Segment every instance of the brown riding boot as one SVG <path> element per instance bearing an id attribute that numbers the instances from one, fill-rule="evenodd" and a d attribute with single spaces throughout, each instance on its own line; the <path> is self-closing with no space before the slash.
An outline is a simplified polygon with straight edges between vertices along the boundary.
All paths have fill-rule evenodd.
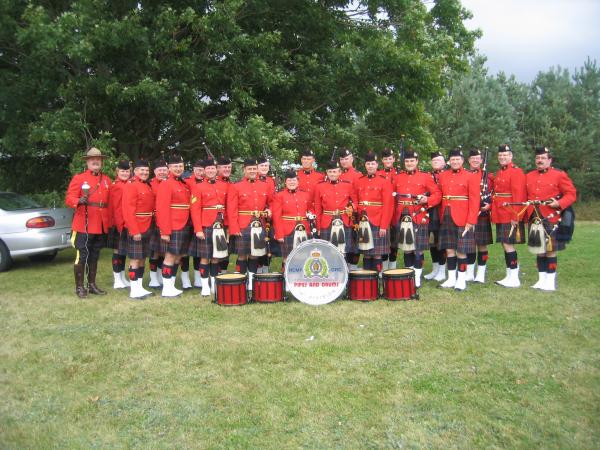
<path id="1" fill-rule="evenodd" d="M 74 270 L 76 289 L 75 291 L 77 296 L 80 298 L 87 298 L 88 291 L 84 286 L 84 264 L 74 264 Z"/>
<path id="2" fill-rule="evenodd" d="M 96 284 L 97 262 L 89 263 L 88 282 L 88 287 L 89 293 L 97 295 L 106 295 L 107 292 L 99 288 Z"/>

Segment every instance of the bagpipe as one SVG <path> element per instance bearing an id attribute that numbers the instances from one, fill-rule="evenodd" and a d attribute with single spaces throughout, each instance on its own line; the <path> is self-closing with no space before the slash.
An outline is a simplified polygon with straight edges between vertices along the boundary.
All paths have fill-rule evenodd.
<path id="1" fill-rule="evenodd" d="M 485 146 L 482 165 L 482 175 L 480 185 L 480 198 L 481 196 L 480 207 L 482 207 L 491 204 L 491 192 L 489 184 L 489 174 L 487 166 L 488 160 L 489 148 Z M 489 214 L 488 211 L 482 212 L 481 210 L 479 213 L 483 215 Z"/>

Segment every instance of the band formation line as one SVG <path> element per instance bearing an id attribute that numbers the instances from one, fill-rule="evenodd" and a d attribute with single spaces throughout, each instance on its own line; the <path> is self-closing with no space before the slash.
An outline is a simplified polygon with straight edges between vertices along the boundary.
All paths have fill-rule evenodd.
<path id="1" fill-rule="evenodd" d="M 207 149 L 208 158 L 194 162 L 192 174 L 184 180 L 184 160 L 176 153 L 153 161 L 152 168 L 147 160 L 119 161 L 113 180 L 101 171 L 105 156 L 96 148 L 89 149 L 84 157 L 88 169 L 72 178 L 66 194 L 66 205 L 75 210 L 72 226 L 72 244 L 77 249 L 74 270 L 77 297 L 107 294 L 96 283 L 99 254 L 103 247 L 113 248 L 112 263 L 115 290 L 129 288 L 131 299 L 142 299 L 154 293 L 141 285 L 148 258 L 151 288 L 160 289 L 163 297 L 176 297 L 184 292 L 174 285 L 179 271 L 182 290 L 200 288 L 200 296 L 215 295 L 215 278 L 226 273 L 232 253 L 237 255 L 234 273 L 242 273 L 246 289 L 251 292 L 257 275 L 268 273 L 272 256 L 281 256 L 283 272 L 289 253 L 302 242 L 315 237 L 330 242 L 343 253 L 350 273 L 357 272 L 362 254 L 362 270 L 380 274 L 397 266 L 398 249 L 403 255 L 403 267 L 414 270 L 414 285 L 419 288 L 423 279 L 439 283 L 439 288 L 463 291 L 469 282 L 485 283 L 489 244 L 493 244 L 492 223 L 496 228 L 496 239 L 503 247 L 506 266 L 506 276 L 494 283 L 507 288 L 521 287 L 516 245 L 527 243 L 528 249 L 536 255 L 539 278 L 532 288 L 548 291 L 556 290 L 557 254 L 572 238 L 576 189 L 566 172 L 553 167 L 550 149 L 541 146 L 535 149 L 535 169 L 526 174 L 512 162 L 513 154 L 509 145 L 499 145 L 497 155 L 500 168 L 495 174 L 487 172 L 488 150 L 471 149 L 468 154 L 468 169 L 461 148 L 450 151 L 447 158 L 439 151 L 430 153 L 432 172 L 418 170 L 419 154 L 402 148 L 397 161 L 393 151 L 386 148 L 380 153 L 381 169 L 376 153 L 370 152 L 364 156 L 365 175 L 355 168 L 353 152 L 346 148 L 334 152 L 323 173 L 315 170 L 315 157 L 311 149 L 300 152 L 300 170 L 286 170 L 281 190 L 266 157 L 243 161 L 243 177 L 237 182 L 231 181 L 232 161 L 226 157 L 215 158 Z M 424 252 L 430 251 L 433 271 L 423 276 Z M 193 277 L 189 276 L 191 258 Z"/>

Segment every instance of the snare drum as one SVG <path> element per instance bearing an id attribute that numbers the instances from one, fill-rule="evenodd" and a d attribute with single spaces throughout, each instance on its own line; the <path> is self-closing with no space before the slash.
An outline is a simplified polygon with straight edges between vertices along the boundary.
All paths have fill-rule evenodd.
<path id="1" fill-rule="evenodd" d="M 281 302 L 283 299 L 283 280 L 284 278 L 282 273 L 265 273 L 261 274 L 255 274 L 253 277 L 253 282 L 252 301 L 259 303 L 268 303 Z"/>
<path id="2" fill-rule="evenodd" d="M 215 300 L 218 305 L 225 306 L 238 306 L 247 304 L 246 274 L 229 273 L 227 274 L 217 275 L 215 278 L 216 283 L 215 296 Z"/>
<path id="3" fill-rule="evenodd" d="M 349 284 L 347 292 L 347 297 L 349 300 L 362 301 L 375 301 L 378 297 L 378 272 L 371 270 L 358 270 L 349 272 Z"/>
<path id="4" fill-rule="evenodd" d="M 418 299 L 419 297 L 416 291 L 415 280 L 415 274 L 413 269 L 405 268 L 400 268 L 398 269 L 391 269 L 383 272 L 383 278 L 384 288 L 383 297 L 388 300 L 403 300 Z"/>

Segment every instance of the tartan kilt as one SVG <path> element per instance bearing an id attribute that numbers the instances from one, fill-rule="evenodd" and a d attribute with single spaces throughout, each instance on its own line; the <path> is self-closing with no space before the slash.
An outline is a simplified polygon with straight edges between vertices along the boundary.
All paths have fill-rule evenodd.
<path id="1" fill-rule="evenodd" d="M 389 230 L 390 240 L 390 250 L 396 249 L 398 244 L 398 229 L 394 226 L 390 226 Z"/>
<path id="2" fill-rule="evenodd" d="M 153 223 L 150 229 L 154 230 L 153 231 L 150 237 L 150 241 L 149 243 L 150 247 L 150 251 L 154 253 L 161 253 L 161 245 L 160 232 L 158 228 L 155 223 Z"/>
<path id="3" fill-rule="evenodd" d="M 172 230 L 170 237 L 170 241 L 168 242 L 161 240 L 160 244 L 160 248 L 162 253 L 169 253 L 177 255 L 183 255 L 187 252 L 192 232 L 192 227 L 188 224 L 179 230 Z"/>
<path id="4" fill-rule="evenodd" d="M 512 234 L 510 234 L 511 230 L 511 222 L 507 223 L 502 223 L 496 224 L 496 242 L 504 243 L 509 244 L 524 244 L 526 241 L 525 225 L 524 222 L 518 222 L 518 229 L 520 233 L 520 239 L 518 242 L 516 239 L 517 231 L 516 227 Z"/>
<path id="5" fill-rule="evenodd" d="M 390 236 L 389 229 L 384 237 L 379 237 L 379 232 L 380 228 L 377 226 L 375 226 L 369 222 L 370 227 L 372 232 L 374 244 L 374 248 L 370 250 L 366 251 L 362 251 L 357 248 L 356 251 L 365 256 L 379 256 L 389 254 L 390 248 Z"/>
<path id="6" fill-rule="evenodd" d="M 463 254 L 476 253 L 476 246 L 473 232 L 469 232 L 463 238 L 462 234 L 464 230 L 464 227 L 458 227 L 453 221 L 450 214 L 450 207 L 446 208 L 444 216 L 441 223 L 439 234 L 439 240 L 438 249 L 442 250 L 451 249 Z"/>
<path id="7" fill-rule="evenodd" d="M 194 257 L 198 257 L 202 259 L 212 259 L 213 249 L 212 237 L 213 235 L 213 227 L 203 227 L 203 231 L 205 235 L 205 239 L 202 240 L 197 238 L 193 232 L 189 246 L 188 251 L 188 255 Z M 218 259 L 224 259 L 223 257 Z"/>
<path id="8" fill-rule="evenodd" d="M 430 232 L 434 231 L 436 232 L 440 230 L 440 229 L 439 206 L 434 206 L 436 207 L 429 208 L 428 213 L 429 211 L 429 222 L 428 227 Z"/>
<path id="9" fill-rule="evenodd" d="M 251 256 L 251 228 L 250 224 L 241 230 L 241 236 L 235 236 L 234 243 L 235 253 L 239 256 Z"/>
<path id="10" fill-rule="evenodd" d="M 353 228 L 344 226 L 345 238 L 345 248 L 344 253 L 346 254 L 353 253 L 357 253 L 357 249 L 355 243 Z M 331 228 L 320 229 L 319 238 L 330 242 L 331 232 Z"/>
<path id="11" fill-rule="evenodd" d="M 279 242 L 281 250 L 281 254 L 282 258 L 286 258 L 290 254 L 294 247 L 294 239 L 295 229 L 290 234 L 284 237 L 283 242 Z M 311 239 L 311 233 L 307 228 L 307 239 Z M 326 238 L 321 237 L 322 240 Z"/>
<path id="12" fill-rule="evenodd" d="M 136 259 L 143 260 L 151 256 L 151 249 L 150 244 L 155 232 L 154 226 L 151 226 L 147 231 L 142 234 L 142 239 L 139 241 L 135 241 L 132 236 L 127 233 L 127 256 L 131 259 Z"/>
<path id="13" fill-rule="evenodd" d="M 478 217 L 477 223 L 475 227 L 475 241 L 476 245 L 488 245 L 493 244 L 493 238 L 492 231 L 489 214 L 483 214 Z"/>
<path id="14" fill-rule="evenodd" d="M 127 254 L 127 233 L 125 229 L 119 234 L 117 227 L 111 227 L 107 234 L 106 248 L 111 248 L 117 250 L 117 254 L 123 255 Z"/>
<path id="15" fill-rule="evenodd" d="M 418 226 L 413 226 L 415 234 L 415 251 L 421 253 L 429 249 L 430 248 L 429 237 L 429 230 L 427 224 L 422 224 Z M 395 235 L 398 235 L 400 228 L 400 222 L 393 227 Z M 398 244 L 396 241 L 396 249 Z"/>
<path id="16" fill-rule="evenodd" d="M 566 249 L 567 242 L 556 238 L 557 234 L 557 230 L 552 231 L 554 224 L 550 223 L 547 221 L 543 221 L 544 228 L 546 232 L 550 237 L 552 244 L 552 251 L 561 251 Z M 528 235 L 529 233 L 529 228 L 531 225 L 531 221 L 529 221 L 528 226 Z"/>

